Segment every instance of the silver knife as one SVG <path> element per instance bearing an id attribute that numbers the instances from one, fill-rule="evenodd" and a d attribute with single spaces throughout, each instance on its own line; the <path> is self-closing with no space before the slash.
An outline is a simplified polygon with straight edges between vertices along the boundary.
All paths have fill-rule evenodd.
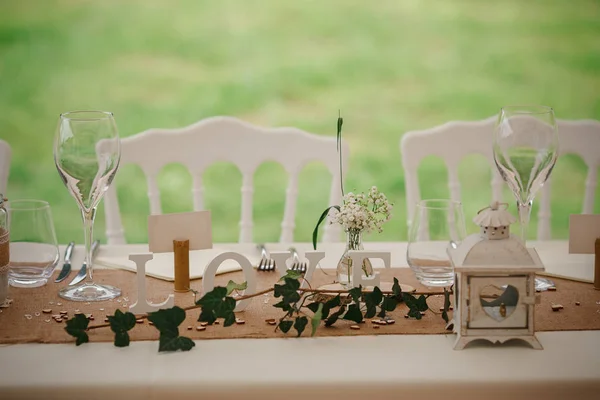
<path id="1" fill-rule="evenodd" d="M 84 261 L 81 268 L 79 272 L 75 277 L 69 284 L 69 286 L 75 285 L 76 284 L 80 282 L 86 277 L 87 269 L 87 265 L 85 261 Z M 91 246 L 92 258 L 92 262 L 98 250 L 99 246 L 99 240 L 95 240 Z"/>
<path id="2" fill-rule="evenodd" d="M 67 278 L 71 271 L 71 258 L 75 244 L 72 240 L 67 246 L 65 253 L 63 266 L 58 276 L 55 280 L 56 283 L 60 282 Z"/>

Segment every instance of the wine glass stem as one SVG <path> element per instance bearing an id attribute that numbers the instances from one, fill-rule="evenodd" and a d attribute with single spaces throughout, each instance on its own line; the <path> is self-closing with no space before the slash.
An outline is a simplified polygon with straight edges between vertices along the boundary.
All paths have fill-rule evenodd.
<path id="1" fill-rule="evenodd" d="M 518 209 L 519 213 L 519 217 L 521 228 L 521 237 L 524 244 L 527 240 L 527 234 L 531 211 L 532 205 L 532 200 L 525 203 L 517 202 Z"/>
<path id="2" fill-rule="evenodd" d="M 84 225 L 85 247 L 85 258 L 87 267 L 86 276 L 85 282 L 89 284 L 93 284 L 93 269 L 92 256 L 91 245 L 93 241 L 93 227 L 96 213 L 96 209 L 94 208 L 88 210 L 82 210 L 82 216 Z"/>

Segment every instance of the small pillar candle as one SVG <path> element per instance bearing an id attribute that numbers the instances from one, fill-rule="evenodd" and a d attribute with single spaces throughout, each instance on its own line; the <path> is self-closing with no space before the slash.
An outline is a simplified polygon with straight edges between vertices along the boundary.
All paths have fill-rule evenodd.
<path id="1" fill-rule="evenodd" d="M 596 290 L 600 290 L 600 238 L 597 238 L 595 242 L 595 260 L 594 281 L 594 287 Z"/>
<path id="2" fill-rule="evenodd" d="M 175 292 L 187 292 L 190 287 L 189 258 L 189 240 L 173 240 L 174 256 L 174 286 Z"/>

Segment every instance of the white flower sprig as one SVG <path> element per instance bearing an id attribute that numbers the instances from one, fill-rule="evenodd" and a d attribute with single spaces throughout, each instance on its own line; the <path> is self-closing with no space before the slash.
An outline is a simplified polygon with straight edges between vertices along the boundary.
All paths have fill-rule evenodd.
<path id="1" fill-rule="evenodd" d="M 361 193 L 357 194 L 350 192 L 344 195 L 342 204 L 339 209 L 333 208 L 330 215 L 330 224 L 339 223 L 347 231 L 351 230 L 365 232 L 376 230 L 380 233 L 383 231 L 383 224 L 389 220 L 391 216 L 392 205 L 384 194 L 378 190 L 377 186 L 373 186 L 370 191 L 366 194 Z"/>

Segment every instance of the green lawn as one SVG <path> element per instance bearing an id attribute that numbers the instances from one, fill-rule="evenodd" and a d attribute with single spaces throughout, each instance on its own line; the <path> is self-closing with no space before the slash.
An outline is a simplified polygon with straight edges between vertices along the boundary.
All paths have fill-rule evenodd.
<path id="1" fill-rule="evenodd" d="M 52 159 L 52 141 L 59 112 L 76 109 L 113 110 L 122 136 L 129 136 L 151 127 L 181 127 L 211 115 L 231 115 L 265 126 L 296 126 L 321 135 L 334 136 L 338 108 L 344 115 L 344 136 L 352 148 L 345 188 L 360 191 L 377 184 L 395 204 L 393 219 L 382 234 L 369 236 L 370 241 L 407 239 L 405 192 L 398 143 L 404 132 L 433 126 L 451 120 L 488 118 L 504 104 L 535 103 L 554 106 L 558 119 L 600 118 L 600 3 L 594 0 L 494 1 L 339 0 L 317 1 L 249 0 L 193 1 L 142 1 L 0 0 L 0 136 L 14 147 L 7 197 L 14 198 L 38 198 L 50 201 L 60 242 L 83 239 L 78 209 L 57 175 Z M 213 212 L 215 241 L 236 241 L 238 236 L 240 174 L 231 165 L 216 165 L 206 173 L 207 205 Z M 286 177 L 281 167 L 267 163 L 256 172 L 255 238 L 258 242 L 278 240 Z M 555 238 L 568 237 L 568 214 L 580 212 L 586 171 L 582 161 L 574 157 L 561 158 L 554 173 L 552 228 Z M 149 211 L 142 171 L 130 166 L 119 171 L 116 179 L 129 242 L 146 241 L 146 216 Z M 327 205 L 330 179 L 321 165 L 312 165 L 302 174 L 296 240 L 308 241 L 318 215 Z M 464 204 L 468 225 L 473 214 L 490 200 L 489 169 L 481 158 L 472 157 L 461 166 Z M 168 166 L 159 177 L 165 213 L 191 210 L 191 177 L 180 165 Z M 422 197 L 447 197 L 446 175 L 442 161 L 431 158 L 421 166 Z M 104 217 L 101 209 L 96 224 L 97 237 L 104 238 Z M 600 184 L 594 210 L 600 214 Z"/>

